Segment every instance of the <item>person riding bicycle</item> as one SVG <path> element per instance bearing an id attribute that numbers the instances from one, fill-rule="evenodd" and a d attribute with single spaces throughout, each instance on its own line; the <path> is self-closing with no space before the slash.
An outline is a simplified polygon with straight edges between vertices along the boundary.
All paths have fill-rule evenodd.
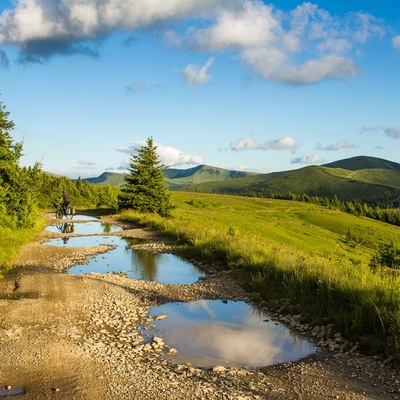
<path id="1" fill-rule="evenodd" d="M 63 207 L 64 214 L 66 214 L 67 208 L 69 206 L 70 202 L 70 198 L 68 194 L 64 191 L 59 201 L 59 205 L 60 204 L 62 203 L 62 207 Z"/>

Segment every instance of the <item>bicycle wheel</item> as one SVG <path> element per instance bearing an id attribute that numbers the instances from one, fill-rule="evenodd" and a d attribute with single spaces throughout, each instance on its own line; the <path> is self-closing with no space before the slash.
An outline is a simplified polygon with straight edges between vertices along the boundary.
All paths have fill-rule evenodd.
<path id="1" fill-rule="evenodd" d="M 66 214 L 66 218 L 70 220 L 74 217 L 73 216 L 72 212 L 70 212 Z"/>
<path id="2" fill-rule="evenodd" d="M 57 219 L 61 219 L 63 218 L 63 214 L 62 210 L 57 210 L 56 213 L 56 217 Z"/>

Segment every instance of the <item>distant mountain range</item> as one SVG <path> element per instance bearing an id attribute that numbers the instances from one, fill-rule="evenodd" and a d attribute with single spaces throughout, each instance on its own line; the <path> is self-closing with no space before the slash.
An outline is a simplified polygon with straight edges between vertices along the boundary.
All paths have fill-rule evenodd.
<path id="1" fill-rule="evenodd" d="M 373 157 L 359 156 L 330 163 L 320 166 L 309 166 L 295 170 L 276 172 L 264 174 L 223 169 L 205 165 L 183 170 L 170 168 L 165 170 L 166 184 L 170 190 L 176 190 L 267 197 L 273 194 L 284 194 L 291 193 L 296 194 L 331 198 L 336 195 L 342 201 L 356 200 L 370 204 L 400 204 L 400 164 L 395 162 Z M 123 174 L 105 172 L 97 178 L 82 179 L 83 182 L 87 181 L 99 185 L 123 186 L 124 182 Z"/>
<path id="2" fill-rule="evenodd" d="M 195 184 L 211 182 L 215 182 L 251 176 L 258 173 L 252 172 L 247 172 L 223 169 L 206 165 L 200 165 L 195 167 L 187 169 L 179 169 L 167 168 L 164 172 L 166 177 L 165 180 L 167 185 L 170 190 L 176 190 Z M 123 186 L 124 182 L 124 174 L 105 172 L 96 178 L 86 178 L 82 179 L 82 182 L 87 182 L 99 185 Z"/>

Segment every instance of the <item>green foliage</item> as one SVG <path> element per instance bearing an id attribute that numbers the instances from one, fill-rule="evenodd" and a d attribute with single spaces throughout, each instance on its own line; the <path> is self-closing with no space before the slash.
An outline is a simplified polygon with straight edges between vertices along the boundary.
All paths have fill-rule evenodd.
<path id="1" fill-rule="evenodd" d="M 400 249 L 395 247 L 392 240 L 389 246 L 385 244 L 380 246 L 376 254 L 372 257 L 370 265 L 373 270 L 376 271 L 381 269 L 385 267 L 397 270 L 400 269 Z"/>
<path id="2" fill-rule="evenodd" d="M 130 173 L 125 176 L 125 185 L 122 189 L 119 198 L 119 207 L 122 209 L 132 209 L 146 213 L 156 213 L 162 216 L 168 216 L 171 210 L 170 197 L 164 182 L 164 178 L 163 169 L 165 168 L 159 161 L 156 151 L 157 147 L 153 143 L 151 136 L 147 141 L 147 145 L 137 150 L 137 154 L 131 156 L 131 161 L 129 171 Z"/>
<path id="3" fill-rule="evenodd" d="M 115 188 L 110 186 L 111 185 L 107 185 L 103 187 L 101 187 L 98 197 L 98 202 L 97 206 L 100 207 L 104 207 L 112 209 L 115 211 L 119 210 L 118 209 L 118 195 L 120 191 Z"/>
<path id="4" fill-rule="evenodd" d="M 14 128 L 14 123 L 9 119 L 9 112 L 5 111 L 4 105 L 0 102 L 0 225 L 4 227 L 15 228 L 20 228 L 32 226 L 33 222 L 33 215 L 35 210 L 36 188 L 35 184 L 39 166 L 27 169 L 19 167 L 19 161 L 22 154 L 22 144 L 14 142 L 11 136 L 11 132 Z"/>

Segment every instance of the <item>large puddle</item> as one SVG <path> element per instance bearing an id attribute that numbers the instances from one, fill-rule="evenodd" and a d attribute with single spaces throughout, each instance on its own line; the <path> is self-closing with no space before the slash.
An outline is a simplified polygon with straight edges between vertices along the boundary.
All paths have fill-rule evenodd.
<path id="1" fill-rule="evenodd" d="M 272 321 L 266 316 L 257 311 L 251 306 L 244 302 L 213 300 L 203 300 L 193 303 L 171 303 L 149 309 L 151 315 L 165 315 L 169 318 L 154 321 L 155 331 L 149 330 L 144 332 L 149 335 L 161 336 L 164 340 L 165 344 L 179 351 L 175 354 L 165 356 L 175 363 L 189 363 L 206 368 L 220 365 L 251 368 L 276 364 L 290 361 L 294 361 L 316 352 L 316 347 L 302 337 L 289 330 L 285 325 Z"/>
<path id="2" fill-rule="evenodd" d="M 77 265 L 69 269 L 69 274 L 83 274 L 93 272 L 105 273 L 110 272 L 124 272 L 130 278 L 158 282 L 166 284 L 177 284 L 181 285 L 196 282 L 200 277 L 205 275 L 200 269 L 175 255 L 167 253 L 156 253 L 138 249 L 132 249 L 126 246 L 126 238 L 120 238 L 114 237 L 111 243 L 118 246 L 113 250 L 97 256 L 91 259 L 88 264 Z M 125 246 L 122 244 L 125 240 Z"/>
<path id="3" fill-rule="evenodd" d="M 130 278 L 163 283 L 168 284 L 187 284 L 195 282 L 202 276 L 206 276 L 199 268 L 175 255 L 167 253 L 156 253 L 138 249 L 132 249 L 131 246 L 138 243 L 143 242 L 143 240 L 116 236 L 102 236 L 68 236 L 61 238 L 50 239 L 43 244 L 48 245 L 70 247 L 89 247 L 102 245 L 110 245 L 115 248 L 106 253 L 100 254 L 90 259 L 88 263 L 74 266 L 67 271 L 71 274 L 84 274 L 93 272 L 104 273 L 114 272 L 118 273 L 123 272 Z"/>

